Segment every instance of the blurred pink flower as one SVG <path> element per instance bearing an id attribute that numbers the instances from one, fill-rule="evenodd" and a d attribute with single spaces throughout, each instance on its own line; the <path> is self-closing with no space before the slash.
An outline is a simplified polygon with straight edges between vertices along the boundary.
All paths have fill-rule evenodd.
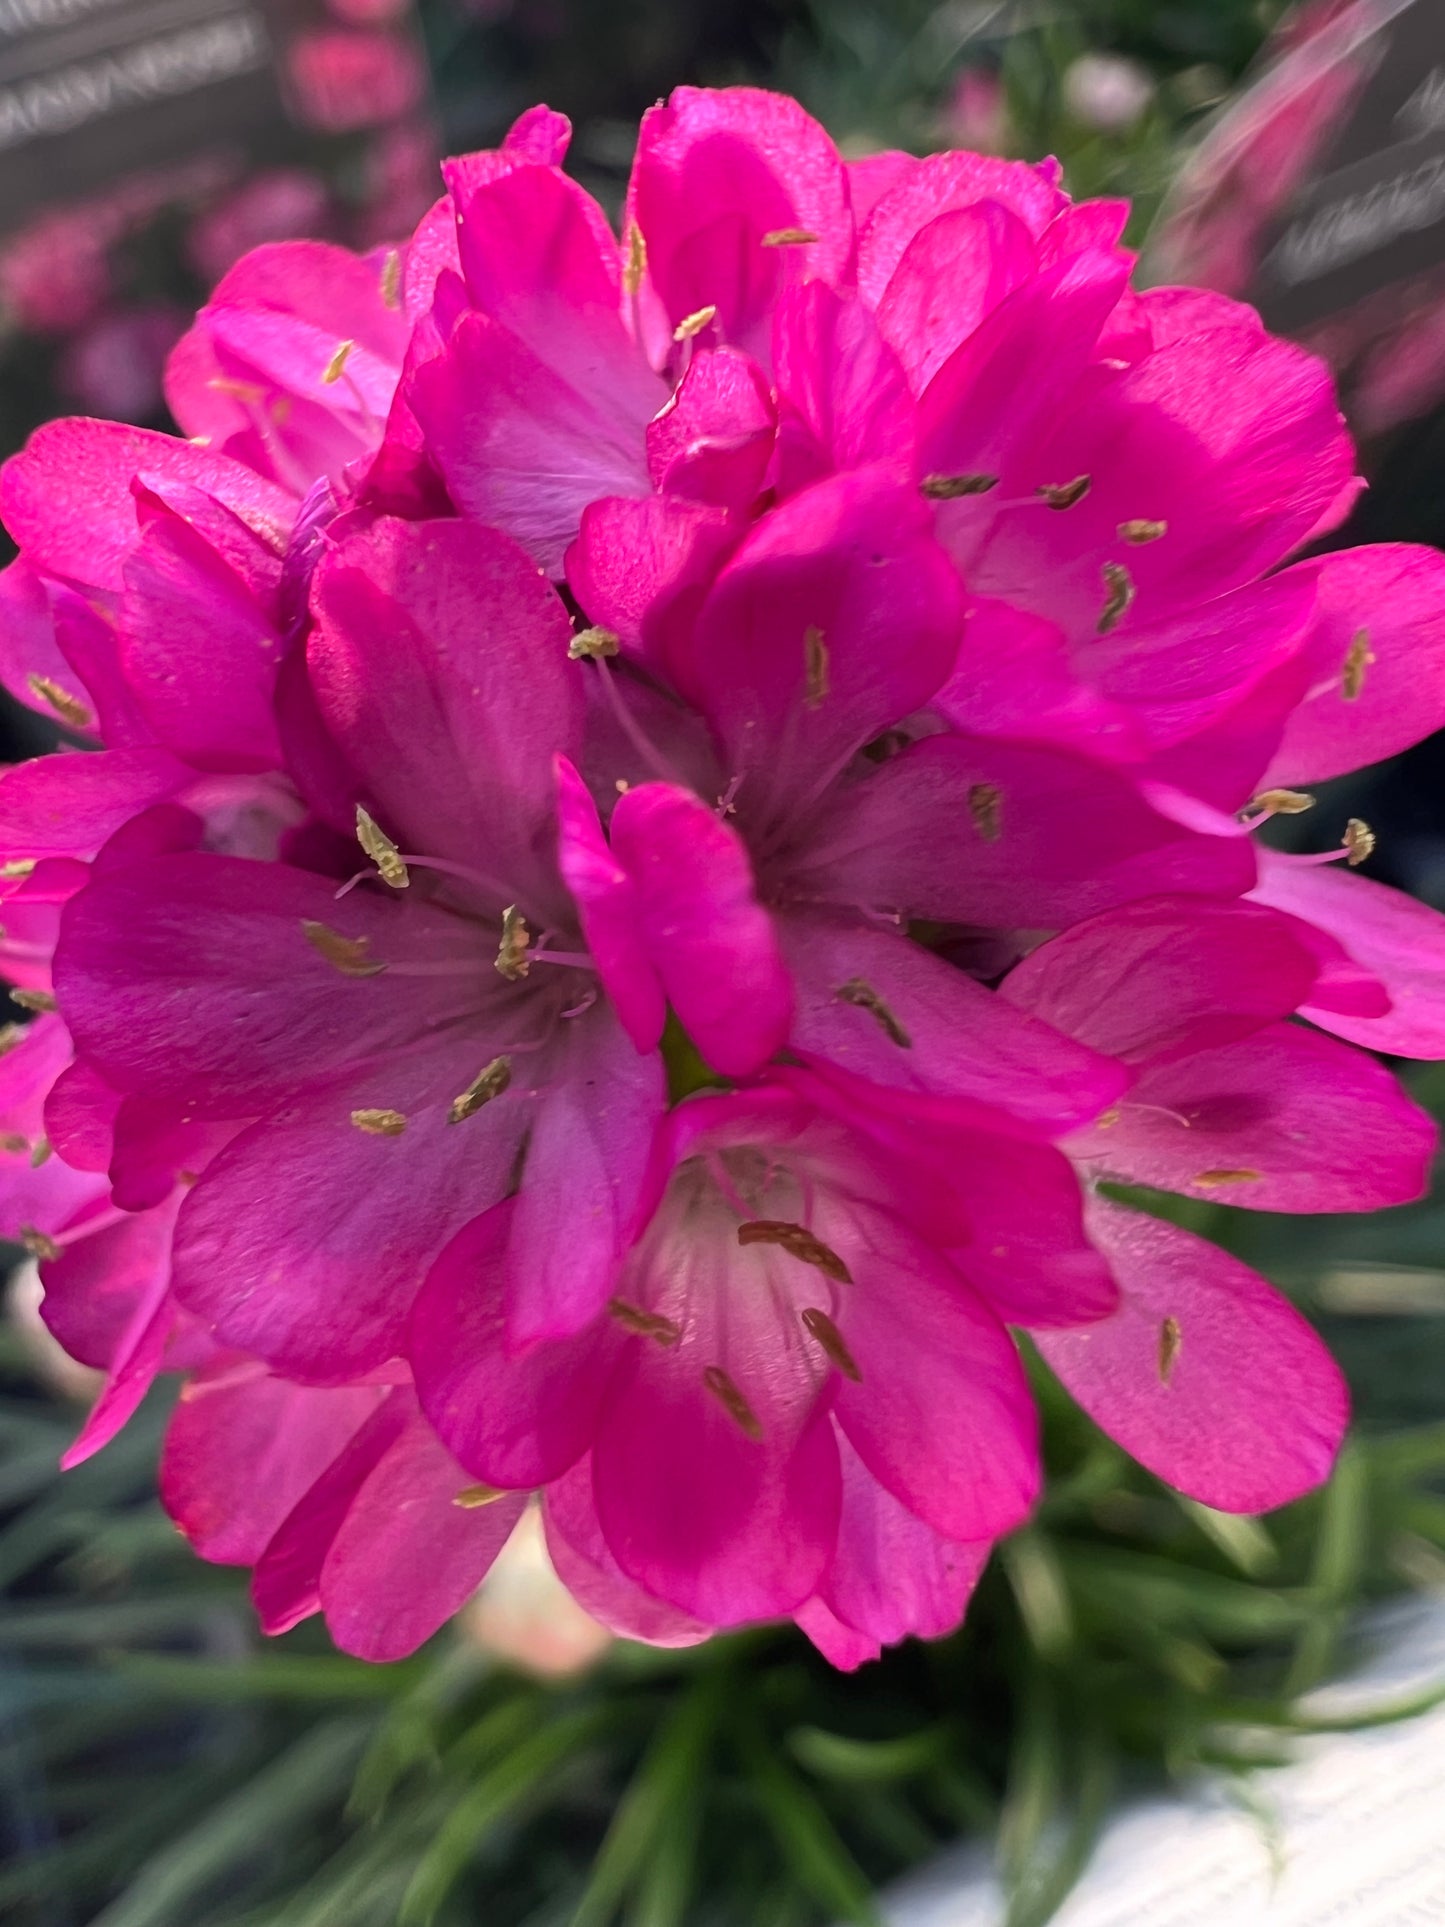
<path id="1" fill-rule="evenodd" d="M 158 414 L 163 402 L 162 381 L 166 358 L 188 323 L 185 313 L 169 303 L 152 303 L 117 311 L 94 320 L 68 343 L 60 368 L 60 385 L 88 413 L 141 422 Z"/>
<path id="2" fill-rule="evenodd" d="M 321 177 L 300 168 L 266 170 L 252 177 L 196 219 L 189 234 L 189 252 L 205 284 L 213 285 L 247 252 L 266 243 L 325 235 L 330 225 L 330 195 Z"/>
<path id="3" fill-rule="evenodd" d="M 339 29 L 314 29 L 298 35 L 288 48 L 288 75 L 303 121 L 331 134 L 380 125 L 412 111 L 425 95 L 426 79 L 420 52 L 407 37 L 386 33 Z"/>

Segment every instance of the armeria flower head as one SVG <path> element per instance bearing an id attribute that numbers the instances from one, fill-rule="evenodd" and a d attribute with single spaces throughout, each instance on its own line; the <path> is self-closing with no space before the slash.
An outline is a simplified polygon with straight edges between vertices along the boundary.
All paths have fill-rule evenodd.
<path id="1" fill-rule="evenodd" d="M 191 1374 L 166 1453 L 166 1501 L 205 1554 L 254 1566 L 261 1619 L 274 1631 L 319 1608 L 351 1651 L 406 1652 L 462 1603 L 535 1493 L 562 1576 L 612 1626 L 665 1642 L 789 1614 L 840 1664 L 957 1622 L 993 1539 L 1023 1518 L 1038 1486 L 1034 1425 L 1010 1330 L 1027 1330 L 1095 1417 L 1159 1474 L 1212 1505 L 1264 1508 L 1324 1477 L 1346 1418 L 1338 1373 L 1266 1282 L 1183 1232 L 1098 1200 L 1105 1179 L 1284 1209 L 1369 1208 L 1419 1194 L 1433 1132 L 1378 1065 L 1291 1017 L 1405 1050 L 1439 1041 L 1436 924 L 1380 886 L 1254 851 L 1252 831 L 1303 800 L 1289 780 L 1391 750 L 1435 721 L 1441 597 L 1428 551 L 1365 551 L 1268 574 L 1350 498 L 1351 455 L 1319 369 L 1228 303 L 1128 292 L 1118 207 L 1070 207 L 1053 172 L 957 155 L 847 165 L 794 104 L 746 91 L 680 95 L 646 122 L 621 242 L 560 166 L 566 123 L 539 108 L 496 151 L 451 164 L 447 196 L 394 258 L 268 249 L 238 267 L 172 365 L 172 387 L 223 450 L 78 423 L 47 429 L 0 485 L 23 556 L 7 579 L 15 667 L 100 748 L 29 764 L 0 781 L 0 843 L 18 913 L 12 970 L 45 1013 L 14 1054 L 16 1145 L 47 1131 L 54 1196 L 35 1228 L 54 1319 L 111 1377 L 81 1452 L 108 1435 L 162 1364 Z M 1362 643 L 1357 612 L 1388 581 L 1396 592 Z M 1398 693 L 1407 648 L 1429 672 L 1408 704 Z M 18 1205 L 34 1193 L 21 1149 L 5 1157 Z M 235 1476 L 265 1439 L 265 1491 Z"/>

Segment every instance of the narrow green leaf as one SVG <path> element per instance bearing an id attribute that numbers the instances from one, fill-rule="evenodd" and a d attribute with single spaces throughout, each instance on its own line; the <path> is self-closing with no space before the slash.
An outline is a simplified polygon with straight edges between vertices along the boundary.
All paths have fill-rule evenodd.
<path id="1" fill-rule="evenodd" d="M 878 1927 L 881 1918 L 869 1885 L 814 1793 L 784 1765 L 756 1725 L 749 1721 L 738 1728 L 738 1745 L 761 1814 L 772 1831 L 794 1881 L 817 1902 L 862 1927 Z"/>

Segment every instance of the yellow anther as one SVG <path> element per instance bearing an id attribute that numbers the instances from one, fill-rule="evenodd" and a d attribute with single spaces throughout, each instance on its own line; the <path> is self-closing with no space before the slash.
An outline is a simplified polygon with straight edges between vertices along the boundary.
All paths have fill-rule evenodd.
<path id="1" fill-rule="evenodd" d="M 660 1314 L 650 1312 L 625 1300 L 614 1297 L 608 1303 L 608 1312 L 615 1322 L 631 1334 L 650 1338 L 666 1348 L 675 1345 L 681 1337 L 681 1329 L 675 1322 Z"/>
<path id="2" fill-rule="evenodd" d="M 409 887 L 409 872 L 396 844 L 383 831 L 367 811 L 359 803 L 356 807 L 356 835 L 363 852 L 375 865 L 383 881 L 392 889 L 403 889 Z"/>
<path id="3" fill-rule="evenodd" d="M 33 673 L 27 676 L 27 686 L 33 695 L 43 702 L 67 725 L 78 730 L 88 729 L 95 722 L 92 712 L 79 698 L 49 677 Z"/>
<path id="4" fill-rule="evenodd" d="M 1101 570 L 1106 590 L 1106 599 L 1096 627 L 1100 634 L 1107 633 L 1116 627 L 1131 607 L 1136 593 L 1133 580 L 1129 572 L 1122 564 L 1110 561 L 1103 564 Z"/>
<path id="5" fill-rule="evenodd" d="M 623 271 L 622 283 L 624 292 L 630 297 L 636 297 L 645 274 L 647 257 L 645 239 L 637 223 L 633 221 L 628 224 L 627 241 L 627 258 Z"/>
<path id="6" fill-rule="evenodd" d="M 1160 1327 L 1158 1349 L 1158 1374 L 1161 1383 L 1167 1385 L 1170 1381 L 1180 1353 L 1182 1342 L 1182 1334 L 1179 1321 L 1174 1316 L 1165 1316 Z"/>
<path id="7" fill-rule="evenodd" d="M 817 709 L 830 692 L 830 658 L 822 629 L 810 625 L 804 633 L 804 648 L 806 683 L 806 704 L 809 709 Z"/>
<path id="8" fill-rule="evenodd" d="M 848 1378 L 855 1382 L 862 1382 L 862 1374 L 835 1323 L 827 1314 L 815 1308 L 806 1308 L 801 1314 L 801 1321 L 811 1337 L 815 1340 L 833 1365 Z"/>
<path id="9" fill-rule="evenodd" d="M 385 963 L 371 959 L 369 952 L 369 938 L 350 938 L 322 923 L 312 920 L 302 920 L 302 930 L 306 940 L 319 955 L 343 976 L 358 978 L 371 977 L 382 973 L 386 968 Z"/>
<path id="10" fill-rule="evenodd" d="M 746 1437 L 755 1442 L 762 1441 L 764 1429 L 743 1393 L 726 1371 L 716 1366 L 708 1366 L 702 1374 L 704 1386 L 717 1400 Z"/>
<path id="11" fill-rule="evenodd" d="M 1347 823 L 1342 843 L 1347 852 L 1347 865 L 1352 868 L 1361 866 L 1374 853 L 1377 842 L 1375 834 L 1364 820 L 1350 817 Z"/>
<path id="12" fill-rule="evenodd" d="M 504 1490 L 482 1483 L 478 1483 L 462 1489 L 452 1500 L 454 1506 L 468 1510 L 483 1508 L 511 1495 Z"/>
<path id="13" fill-rule="evenodd" d="M 893 1043 L 904 1050 L 912 1047 L 911 1036 L 876 990 L 862 978 L 854 978 L 838 988 L 834 995 L 842 1002 L 870 1013 Z"/>
<path id="14" fill-rule="evenodd" d="M 1261 1181 L 1261 1172 L 1252 1169 L 1242 1168 L 1238 1169 L 1212 1169 L 1199 1174 L 1189 1181 L 1197 1188 L 1213 1189 L 1238 1184 L 1256 1183 Z"/>
<path id="15" fill-rule="evenodd" d="M 1280 788 L 1263 791 L 1247 806 L 1250 813 L 1262 810 L 1275 814 L 1291 816 L 1305 813 L 1316 805 L 1316 798 L 1313 794 Z"/>
<path id="16" fill-rule="evenodd" d="M 31 1148 L 29 1140 L 23 1133 L 0 1133 L 0 1151 L 15 1156 L 28 1155 Z"/>
<path id="17" fill-rule="evenodd" d="M 11 1002 L 23 1009 L 38 1013 L 55 1013 L 58 1009 L 57 1000 L 52 993 L 40 990 L 30 990 L 11 988 L 8 993 Z"/>
<path id="18" fill-rule="evenodd" d="M 502 923 L 502 935 L 494 968 L 509 981 L 516 981 L 527 976 L 530 966 L 527 954 L 531 939 L 526 921 L 516 905 L 504 908 Z"/>
<path id="19" fill-rule="evenodd" d="M 352 338 L 340 342 L 322 374 L 322 382 L 327 385 L 333 385 L 341 379 L 350 356 L 356 345 Z"/>
<path id="20" fill-rule="evenodd" d="M 1091 487 L 1091 476 L 1082 474 L 1067 483 L 1041 485 L 1037 492 L 1047 506 L 1055 510 L 1065 510 L 1075 505 L 1087 495 Z"/>
<path id="21" fill-rule="evenodd" d="M 988 493 L 998 485 L 998 476 L 979 473 L 953 475 L 933 474 L 924 477 L 919 486 L 920 493 L 925 499 L 944 501 Z"/>
<path id="22" fill-rule="evenodd" d="M 218 376 L 209 379 L 205 385 L 209 390 L 227 395 L 248 405 L 258 406 L 264 402 L 266 394 L 265 389 L 254 383 L 235 378 Z"/>
<path id="23" fill-rule="evenodd" d="M 452 1101 L 448 1115 L 450 1124 L 458 1124 L 469 1118 L 491 1101 L 506 1091 L 511 1083 L 511 1062 L 506 1056 L 499 1056 L 491 1061 L 479 1074 L 464 1092 Z"/>
<path id="24" fill-rule="evenodd" d="M 570 640 L 568 652 L 570 660 L 597 660 L 616 656 L 620 649 L 620 640 L 615 632 L 600 626 L 590 626 L 574 634 Z"/>
<path id="25" fill-rule="evenodd" d="M 998 785 L 986 782 L 970 786 L 967 795 L 967 803 L 974 828 L 981 839 L 990 843 L 998 841 L 1002 832 L 1002 792 Z"/>
<path id="26" fill-rule="evenodd" d="M 52 1147 L 48 1138 L 41 1136 L 35 1143 L 30 1152 L 30 1163 L 33 1168 L 37 1169 L 44 1165 L 52 1155 Z"/>
<path id="27" fill-rule="evenodd" d="M 401 306 L 402 265 L 400 251 L 393 249 L 386 254 L 380 276 L 380 292 L 383 303 L 387 309 L 395 311 Z"/>
<path id="28" fill-rule="evenodd" d="M 737 1228 L 737 1243 L 744 1247 L 760 1244 L 776 1245 L 798 1260 L 814 1267 L 836 1282 L 848 1284 L 852 1282 L 851 1274 L 840 1256 L 803 1226 L 794 1222 L 773 1220 L 756 1220 L 742 1223 Z"/>
<path id="29" fill-rule="evenodd" d="M 36 859 L 20 859 L 0 865 L 0 880 L 17 880 L 25 878 L 32 874 L 37 866 Z"/>
<path id="30" fill-rule="evenodd" d="M 11 1022 L 0 1026 L 0 1057 L 5 1056 L 21 1042 L 26 1034 L 26 1026 Z"/>
<path id="31" fill-rule="evenodd" d="M 817 243 L 820 237 L 815 232 L 798 227 L 785 227 L 766 232 L 761 239 L 761 245 L 769 248 L 810 245 Z"/>
<path id="32" fill-rule="evenodd" d="M 710 304 L 684 317 L 674 329 L 674 340 L 680 343 L 694 337 L 704 330 L 713 320 L 717 311 L 716 304 Z"/>
<path id="33" fill-rule="evenodd" d="M 379 1108 L 371 1109 L 365 1108 L 351 1111 L 350 1120 L 355 1128 L 367 1135 L 387 1137 L 400 1137 L 406 1129 L 407 1121 L 406 1115 L 393 1109 Z"/>
<path id="34" fill-rule="evenodd" d="M 1370 631 L 1362 627 L 1353 636 L 1345 657 L 1341 674 L 1341 694 L 1344 701 L 1351 702 L 1357 701 L 1362 693 L 1367 667 L 1376 660 L 1370 648 Z"/>
<path id="35" fill-rule="evenodd" d="M 1151 543 L 1163 537 L 1168 531 L 1168 521 L 1139 518 L 1124 521 L 1118 524 L 1117 531 L 1121 539 L 1132 545 L 1139 546 Z"/>
<path id="36" fill-rule="evenodd" d="M 54 1239 L 34 1227 L 26 1226 L 20 1230 L 20 1242 L 25 1250 L 32 1256 L 41 1261 L 54 1261 L 61 1256 L 61 1247 Z"/>

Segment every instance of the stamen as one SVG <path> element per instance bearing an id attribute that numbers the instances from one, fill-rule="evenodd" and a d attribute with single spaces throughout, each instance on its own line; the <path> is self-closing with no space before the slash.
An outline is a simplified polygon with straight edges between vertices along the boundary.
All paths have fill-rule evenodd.
<path id="1" fill-rule="evenodd" d="M 530 966 L 527 953 L 530 942 L 530 934 L 525 920 L 514 903 L 504 909 L 502 919 L 502 935 L 494 968 L 509 981 L 516 981 L 527 976 Z"/>
<path id="2" fill-rule="evenodd" d="M 266 390 L 257 384 L 236 378 L 219 376 L 208 379 L 206 386 L 208 390 L 229 396 L 249 406 L 258 407 L 265 403 Z"/>
<path id="3" fill-rule="evenodd" d="M 386 1137 L 399 1137 L 405 1132 L 407 1121 L 406 1115 L 393 1109 L 354 1109 L 349 1116 L 352 1125 L 365 1134 Z"/>
<path id="4" fill-rule="evenodd" d="M 853 978 L 835 991 L 837 999 L 849 1005 L 869 1012 L 896 1046 L 907 1050 L 913 1046 L 911 1036 L 876 990 L 862 978 Z"/>
<path id="5" fill-rule="evenodd" d="M 1075 505 L 1087 495 L 1091 487 L 1091 475 L 1081 474 L 1069 482 L 1061 484 L 1044 484 L 1039 487 L 1038 494 L 1049 508 L 1060 511 L 1068 509 Z"/>
<path id="6" fill-rule="evenodd" d="M 359 803 L 356 807 L 356 835 L 362 849 L 375 865 L 384 883 L 395 890 L 409 887 L 410 878 L 405 861 L 401 858 L 397 844 L 384 833 L 368 812 Z"/>
<path id="7" fill-rule="evenodd" d="M 450 1123 L 458 1124 L 469 1118 L 484 1106 L 507 1090 L 512 1080 L 511 1059 L 500 1055 L 489 1063 L 466 1090 L 452 1101 L 448 1114 Z"/>
<path id="8" fill-rule="evenodd" d="M 708 1391 L 715 1397 L 746 1437 L 759 1443 L 764 1436 L 761 1424 L 742 1392 L 726 1371 L 716 1366 L 708 1366 L 702 1374 L 703 1382 Z"/>
<path id="9" fill-rule="evenodd" d="M 652 1313 L 625 1300 L 615 1297 L 610 1300 L 607 1308 L 610 1316 L 625 1330 L 634 1335 L 651 1338 L 661 1346 L 670 1347 L 676 1344 L 681 1336 L 681 1329 L 675 1322 L 660 1314 Z"/>
<path id="10" fill-rule="evenodd" d="M 369 938 L 350 938 L 317 921 L 303 919 L 301 927 L 307 942 L 342 975 L 355 978 L 371 977 L 382 973 L 387 967 L 386 963 L 370 959 Z"/>
<path id="11" fill-rule="evenodd" d="M 39 1169 L 48 1161 L 52 1154 L 52 1147 L 48 1138 L 42 1136 L 36 1142 L 30 1153 L 30 1164 L 33 1169 Z"/>
<path id="12" fill-rule="evenodd" d="M 383 263 L 380 279 L 380 291 L 383 304 L 388 310 L 396 311 L 401 306 L 401 256 L 399 250 L 393 248 L 387 254 Z"/>
<path id="13" fill-rule="evenodd" d="M 26 878 L 32 874 L 37 866 L 37 859 L 21 859 L 8 862 L 0 866 L 0 880 L 18 880 Z"/>
<path id="14" fill-rule="evenodd" d="M 761 245 L 770 248 L 789 246 L 799 246 L 816 244 L 820 237 L 814 232 L 798 227 L 785 227 L 766 232 L 761 239 Z"/>
<path id="15" fill-rule="evenodd" d="M 1271 789 L 1260 793 L 1247 807 L 1248 812 L 1263 812 L 1270 815 L 1277 814 L 1292 816 L 1302 814 L 1315 807 L 1317 798 L 1312 794 L 1286 789 Z"/>
<path id="16" fill-rule="evenodd" d="M 1002 829 L 1002 792 L 998 785 L 986 782 L 971 786 L 967 793 L 968 808 L 976 831 L 983 841 L 992 843 L 999 840 Z"/>
<path id="17" fill-rule="evenodd" d="M 814 1267 L 836 1282 L 852 1284 L 851 1274 L 841 1258 L 802 1225 L 793 1222 L 773 1220 L 752 1220 L 737 1226 L 737 1242 L 744 1248 L 758 1243 L 776 1245 L 801 1261 Z"/>
<path id="18" fill-rule="evenodd" d="M 21 1227 L 19 1238 L 23 1248 L 32 1256 L 41 1261 L 54 1261 L 61 1256 L 62 1247 L 55 1239 L 31 1226 Z"/>
<path id="19" fill-rule="evenodd" d="M 1359 867 L 1373 854 L 1378 840 L 1367 823 L 1357 818 L 1349 818 L 1342 842 L 1347 854 L 1346 860 L 1349 867 Z"/>
<path id="20" fill-rule="evenodd" d="M 1179 1321 L 1174 1316 L 1166 1316 L 1160 1325 L 1158 1352 L 1158 1374 L 1161 1383 L 1166 1385 L 1170 1382 L 1182 1345 L 1182 1334 Z"/>
<path id="21" fill-rule="evenodd" d="M 833 1320 L 821 1310 L 809 1307 L 801 1312 L 801 1321 L 809 1334 L 819 1345 L 834 1366 L 855 1383 L 862 1383 L 862 1373 Z"/>
<path id="22" fill-rule="evenodd" d="M 716 304 L 709 304 L 684 317 L 674 330 L 674 340 L 679 343 L 689 340 L 703 331 L 713 320 L 717 311 Z"/>
<path id="23" fill-rule="evenodd" d="M 637 223 L 633 221 L 628 224 L 627 243 L 628 253 L 622 276 L 623 290 L 628 297 L 637 297 L 645 273 L 647 257 L 645 239 Z"/>
<path id="24" fill-rule="evenodd" d="M 1354 634 L 1342 666 L 1340 689 L 1343 701 L 1356 702 L 1362 693 L 1367 667 L 1377 659 L 1370 649 L 1370 630 L 1362 628 Z"/>
<path id="25" fill-rule="evenodd" d="M 52 1013 L 58 1010 L 57 1000 L 52 993 L 39 990 L 27 990 L 11 988 L 8 993 L 11 1002 L 23 1009 L 38 1013 Z"/>
<path id="26" fill-rule="evenodd" d="M 462 1489 L 452 1500 L 454 1506 L 467 1510 L 483 1508 L 511 1495 L 504 1490 L 482 1483 L 478 1483 Z"/>
<path id="27" fill-rule="evenodd" d="M 7 1055 L 22 1041 L 26 1034 L 26 1026 L 11 1022 L 0 1026 L 0 1057 Z"/>
<path id="28" fill-rule="evenodd" d="M 1132 605 L 1136 592 L 1133 580 L 1127 569 L 1121 564 L 1110 561 L 1103 564 L 1101 571 L 1107 592 L 1105 604 L 1096 626 L 1098 633 L 1105 634 L 1114 629 Z"/>
<path id="29" fill-rule="evenodd" d="M 33 673 L 27 676 L 27 686 L 33 695 L 47 704 L 62 721 L 74 729 L 83 730 L 92 726 L 95 719 L 90 709 L 76 696 L 49 677 Z"/>
<path id="30" fill-rule="evenodd" d="M 1252 1169 L 1242 1168 L 1238 1169 L 1214 1169 L 1199 1174 L 1189 1181 L 1197 1188 L 1213 1189 L 1236 1184 L 1261 1182 L 1261 1172 Z"/>
<path id="31" fill-rule="evenodd" d="M 1168 531 L 1168 521 L 1139 518 L 1124 521 L 1118 524 L 1117 531 L 1121 539 L 1132 545 L 1139 546 L 1151 543 L 1163 537 Z"/>
<path id="32" fill-rule="evenodd" d="M 325 385 L 335 385 L 341 378 L 349 358 L 356 345 L 354 338 L 341 341 L 322 374 L 321 379 Z"/>
<path id="33" fill-rule="evenodd" d="M 568 655 L 574 661 L 585 659 L 592 660 L 616 656 L 620 648 L 620 639 L 615 633 L 601 626 L 591 626 L 574 634 L 569 644 Z"/>
<path id="34" fill-rule="evenodd" d="M 0 1151 L 16 1156 L 29 1154 L 31 1148 L 29 1139 L 21 1133 L 6 1133 L 0 1136 Z"/>
<path id="35" fill-rule="evenodd" d="M 830 692 L 830 660 L 822 629 L 809 625 L 804 634 L 804 651 L 806 671 L 806 704 L 809 709 L 817 709 Z"/>
<path id="36" fill-rule="evenodd" d="M 997 487 L 999 477 L 981 473 L 951 475 L 935 474 L 924 477 L 919 486 L 919 492 L 927 500 L 945 501 L 985 494 Z"/>

